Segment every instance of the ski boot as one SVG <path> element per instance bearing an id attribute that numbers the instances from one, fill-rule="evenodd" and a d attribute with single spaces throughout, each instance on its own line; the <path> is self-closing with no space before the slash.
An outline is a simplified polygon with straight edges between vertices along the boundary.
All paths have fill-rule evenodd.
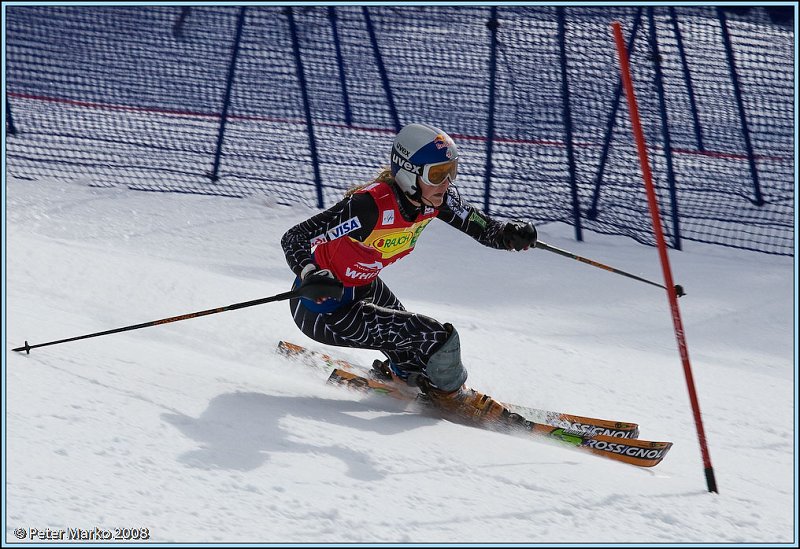
<path id="1" fill-rule="evenodd" d="M 402 382 L 412 387 L 417 387 L 417 378 L 422 375 L 420 372 L 409 371 L 403 370 L 394 365 L 387 359 L 382 361 L 377 359 L 373 361 L 371 374 L 374 379 L 384 382 L 389 381 L 395 381 Z"/>
<path id="2" fill-rule="evenodd" d="M 387 359 L 383 361 L 376 359 L 372 365 L 372 369 L 371 373 L 374 379 L 385 382 L 386 381 L 392 381 L 393 379 L 392 371 L 389 364 L 389 360 Z"/>
<path id="3" fill-rule="evenodd" d="M 445 392 L 429 386 L 425 392 L 432 405 L 446 413 L 453 414 L 459 418 L 477 422 L 485 420 L 497 421 L 508 415 L 507 409 L 500 403 L 488 395 L 479 392 L 464 385 L 455 391 Z"/>
<path id="4" fill-rule="evenodd" d="M 428 384 L 422 383 L 419 388 L 423 391 L 419 396 L 418 400 L 432 406 L 447 415 L 466 422 L 485 424 L 497 430 L 507 431 L 513 429 L 530 430 L 529 421 L 519 414 L 512 412 L 501 403 L 492 397 L 470 388 L 465 385 L 455 391 L 445 392 L 432 387 Z"/>

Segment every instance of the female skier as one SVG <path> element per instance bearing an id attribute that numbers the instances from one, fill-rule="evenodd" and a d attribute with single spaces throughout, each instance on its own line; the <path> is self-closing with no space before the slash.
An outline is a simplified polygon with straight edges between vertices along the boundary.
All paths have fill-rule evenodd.
<path id="1" fill-rule="evenodd" d="M 461 360 L 459 334 L 453 326 L 424 315 L 407 311 L 378 275 L 382 269 L 411 253 L 422 231 L 432 219 L 437 218 L 462 231 L 487 247 L 520 251 L 536 246 L 537 232 L 532 224 L 518 221 L 505 223 L 494 220 L 461 198 L 453 184 L 457 177 L 458 152 L 454 141 L 440 129 L 422 124 L 410 124 L 401 129 L 393 143 L 389 168 L 384 169 L 371 184 L 351 191 L 339 203 L 288 230 L 281 241 L 289 266 L 297 276 L 293 288 L 302 288 L 304 297 L 290 300 L 290 307 L 295 323 L 311 339 L 330 345 L 380 350 L 389 360 L 374 365 L 388 379 L 393 375 L 424 392 L 436 406 L 469 417 L 504 417 L 509 414 L 496 400 L 466 387 L 467 372 Z"/>

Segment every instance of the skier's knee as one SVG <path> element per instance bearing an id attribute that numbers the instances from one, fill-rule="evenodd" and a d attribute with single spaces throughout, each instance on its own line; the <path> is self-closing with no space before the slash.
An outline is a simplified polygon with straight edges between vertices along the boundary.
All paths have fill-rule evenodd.
<path id="1" fill-rule="evenodd" d="M 451 329 L 451 333 L 443 345 L 429 358 L 425 370 L 426 375 L 432 384 L 438 389 L 446 392 L 455 391 L 463 385 L 467 378 L 467 372 L 461 360 L 459 336 L 455 328 L 448 324 L 446 326 Z"/>

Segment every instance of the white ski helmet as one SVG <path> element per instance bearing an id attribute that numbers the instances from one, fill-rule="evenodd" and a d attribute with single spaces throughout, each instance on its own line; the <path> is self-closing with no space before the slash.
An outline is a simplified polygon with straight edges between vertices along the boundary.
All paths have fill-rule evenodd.
<path id="1" fill-rule="evenodd" d="M 394 140 L 391 155 L 391 171 L 400 189 L 413 199 L 420 199 L 421 190 L 418 184 L 420 180 L 425 184 L 435 186 L 442 184 L 445 180 L 454 181 L 456 177 L 458 153 L 457 148 L 452 138 L 439 128 L 417 123 L 404 126 Z"/>

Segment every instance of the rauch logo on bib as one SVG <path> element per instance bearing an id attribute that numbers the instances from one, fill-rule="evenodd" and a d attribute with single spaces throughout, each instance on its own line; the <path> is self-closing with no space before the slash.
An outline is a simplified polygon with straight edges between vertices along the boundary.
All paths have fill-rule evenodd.
<path id="1" fill-rule="evenodd" d="M 414 233 L 407 231 L 392 233 L 377 239 L 373 242 L 372 246 L 384 254 L 390 254 L 397 251 L 411 247 L 414 243 Z"/>

